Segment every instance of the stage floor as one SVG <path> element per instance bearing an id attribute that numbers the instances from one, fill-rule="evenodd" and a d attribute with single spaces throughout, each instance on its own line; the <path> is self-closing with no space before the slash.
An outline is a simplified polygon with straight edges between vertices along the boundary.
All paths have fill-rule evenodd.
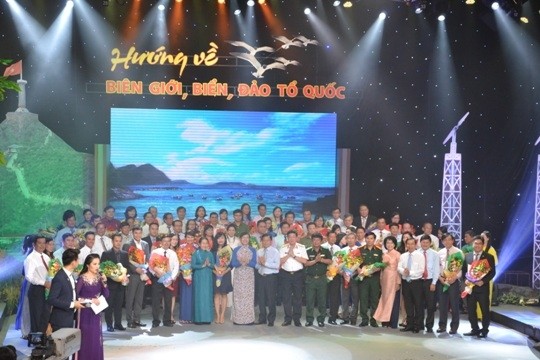
<path id="1" fill-rule="evenodd" d="M 536 327 L 540 327 L 540 307 L 536 306 L 530 306 L 508 305 L 502 304 L 498 306 L 493 308 L 492 310 L 525 324 Z"/>
<path id="2" fill-rule="evenodd" d="M 221 360 L 264 359 L 280 360 L 293 359 L 297 360 L 312 359 L 346 360 L 353 359 L 408 359 L 412 360 L 461 359 L 540 359 L 540 353 L 532 348 L 532 343 L 524 335 L 495 323 L 491 325 L 488 338 L 483 340 L 462 336 L 463 332 L 468 332 L 470 328 L 466 315 L 462 315 L 459 331 L 457 335 L 441 334 L 422 334 L 402 333 L 395 329 L 349 326 L 334 326 L 326 324 L 324 328 L 312 327 L 280 327 L 283 317 L 282 308 L 279 309 L 275 327 L 234 325 L 228 319 L 224 325 L 176 325 L 171 328 L 162 327 L 151 329 L 150 308 L 145 308 L 142 321 L 148 324 L 144 329 L 110 333 L 104 331 L 105 360 L 143 360 L 176 358 L 203 359 L 217 358 Z M 20 333 L 10 326 L 4 344 L 14 344 L 21 353 L 27 356 L 32 351 L 20 337 Z"/>

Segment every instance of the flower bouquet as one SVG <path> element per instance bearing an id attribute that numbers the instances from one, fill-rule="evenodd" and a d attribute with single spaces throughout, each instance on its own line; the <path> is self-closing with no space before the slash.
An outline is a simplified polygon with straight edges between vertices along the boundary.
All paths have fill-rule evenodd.
<path id="1" fill-rule="evenodd" d="M 60 259 L 54 258 L 49 260 L 48 265 L 48 269 L 46 279 L 46 281 L 51 282 L 54 277 L 62 267 L 62 263 L 61 263 Z M 45 289 L 45 297 L 47 300 L 49 293 L 50 289 Z"/>
<path id="2" fill-rule="evenodd" d="M 466 275 L 465 288 L 461 294 L 461 298 L 465 298 L 467 296 L 472 293 L 472 290 L 475 285 L 475 283 L 483 279 L 491 270 L 490 264 L 487 259 L 482 259 L 473 261 Z"/>
<path id="3" fill-rule="evenodd" d="M 196 249 L 194 246 L 187 243 L 180 246 L 177 251 L 177 258 L 178 256 L 180 270 L 182 271 L 182 275 L 185 281 L 190 286 L 192 282 L 192 272 L 191 263 L 192 255 Z"/>
<path id="4" fill-rule="evenodd" d="M 447 260 L 445 268 L 443 272 L 442 277 L 446 280 L 443 284 L 443 292 L 446 292 L 450 286 L 449 280 L 456 279 L 459 272 L 461 271 L 464 258 L 462 252 L 457 252 L 450 255 Z"/>
<path id="5" fill-rule="evenodd" d="M 255 236 L 250 236 L 249 245 L 250 246 L 257 250 L 258 248 L 259 250 L 259 243 Z"/>
<path id="6" fill-rule="evenodd" d="M 375 273 L 379 269 L 383 269 L 388 265 L 383 262 L 377 262 L 372 264 L 368 265 L 365 266 L 360 269 L 359 274 L 357 278 L 357 281 L 362 281 L 365 277 L 369 277 Z"/>
<path id="7" fill-rule="evenodd" d="M 147 274 L 147 270 L 148 266 L 145 262 L 145 254 L 143 250 L 139 249 L 135 246 L 130 246 L 128 250 L 128 257 L 131 264 L 138 268 L 142 269 L 143 272 L 140 276 L 141 281 L 145 281 L 145 285 L 150 285 L 152 283 Z"/>
<path id="8" fill-rule="evenodd" d="M 85 233 L 90 230 L 82 228 L 84 229 L 77 229 L 73 234 L 74 240 L 75 238 L 76 248 L 78 249 L 82 248 L 84 246 L 85 240 Z"/>
<path id="9" fill-rule="evenodd" d="M 47 226 L 49 227 L 41 228 L 37 231 L 37 233 L 40 237 L 41 236 L 54 239 L 58 230 L 59 229 L 52 226 Z"/>
<path id="10" fill-rule="evenodd" d="M 363 258 L 362 257 L 359 248 L 354 250 L 350 251 L 343 257 L 343 265 L 341 269 L 344 281 L 344 287 L 347 289 L 349 286 L 351 278 L 353 274 L 363 262 Z"/>
<path id="11" fill-rule="evenodd" d="M 223 275 L 229 265 L 231 261 L 232 254 L 232 250 L 229 246 L 225 246 L 219 250 L 218 250 L 217 254 L 218 264 L 215 265 L 216 273 L 216 287 L 220 287 Z"/>
<path id="12" fill-rule="evenodd" d="M 327 266 L 327 270 L 326 275 L 328 283 L 329 282 L 333 280 L 343 266 L 343 259 L 346 255 L 346 252 L 342 250 L 335 252 L 332 259 L 332 263 Z"/>
<path id="13" fill-rule="evenodd" d="M 127 279 L 127 269 L 122 266 L 121 262 L 116 264 L 111 261 L 105 261 L 100 264 L 100 271 L 107 277 L 116 282 L 125 283 Z"/>
<path id="14" fill-rule="evenodd" d="M 77 280 L 83 267 L 83 264 L 79 263 L 79 265 L 74 269 L 72 274 L 75 279 L 76 280 Z"/>
<path id="15" fill-rule="evenodd" d="M 167 289 L 174 290 L 171 286 L 173 280 L 172 278 L 172 274 L 170 270 L 169 261 L 167 257 L 159 254 L 153 253 L 150 258 L 149 263 L 149 268 L 153 269 L 155 275 L 159 278 L 158 282 L 164 285 Z"/>

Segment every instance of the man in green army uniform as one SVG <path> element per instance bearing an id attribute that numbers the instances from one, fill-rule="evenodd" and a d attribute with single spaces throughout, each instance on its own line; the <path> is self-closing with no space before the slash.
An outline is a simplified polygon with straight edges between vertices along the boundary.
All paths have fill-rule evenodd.
<path id="1" fill-rule="evenodd" d="M 305 326 L 312 326 L 314 318 L 314 306 L 316 301 L 318 310 L 317 322 L 319 327 L 324 327 L 326 315 L 326 300 L 327 286 L 326 275 L 327 265 L 331 264 L 332 260 L 331 254 L 329 250 L 321 247 L 322 241 L 322 234 L 316 233 L 311 236 L 312 243 L 312 247 L 307 249 L 308 260 L 305 264 L 306 270 L 306 321 Z"/>
<path id="2" fill-rule="evenodd" d="M 359 285 L 360 311 L 361 322 L 359 326 L 363 327 L 369 324 L 373 327 L 378 327 L 377 321 L 372 317 L 376 310 L 379 301 L 380 293 L 380 269 L 377 268 L 375 273 L 369 276 L 365 276 Z M 382 262 L 382 250 L 374 245 L 376 237 L 374 233 L 370 232 L 365 235 L 366 245 L 360 248 L 361 255 L 363 259 L 362 267 L 364 267 L 378 262 Z M 371 308 L 371 320 L 368 316 L 368 308 Z"/>
<path id="3" fill-rule="evenodd" d="M 312 246 L 312 235 L 313 235 L 317 232 L 316 230 L 316 226 L 314 222 L 310 222 L 306 224 L 306 226 L 307 232 L 304 237 L 299 240 L 299 244 L 300 243 L 306 247 L 306 249 Z"/>

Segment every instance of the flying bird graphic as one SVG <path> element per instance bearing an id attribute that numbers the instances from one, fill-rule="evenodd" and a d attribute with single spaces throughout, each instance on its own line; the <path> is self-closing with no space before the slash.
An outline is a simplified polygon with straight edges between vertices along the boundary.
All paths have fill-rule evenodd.
<path id="1" fill-rule="evenodd" d="M 287 49 L 291 46 L 302 47 L 303 45 L 301 41 L 294 40 L 296 39 L 294 38 L 289 40 L 287 37 L 283 36 L 274 36 L 274 40 L 275 39 L 283 43 L 283 45 L 278 49 Z"/>
<path id="2" fill-rule="evenodd" d="M 256 70 L 255 72 L 252 72 L 252 75 L 257 78 L 263 78 L 263 74 L 268 70 L 275 69 L 287 70 L 283 63 L 277 61 L 267 65 L 263 65 L 256 59 L 254 55 L 246 53 L 241 53 L 231 52 L 230 54 L 240 59 L 246 60 L 251 63 Z"/>
<path id="3" fill-rule="evenodd" d="M 298 36 L 293 39 L 295 40 L 299 40 L 302 44 L 305 48 L 306 47 L 309 45 L 319 45 L 319 42 L 316 40 L 309 39 L 303 36 Z"/>
<path id="4" fill-rule="evenodd" d="M 285 66 L 292 65 L 298 66 L 301 64 L 298 61 L 294 60 L 290 60 L 286 59 L 283 57 L 276 57 L 275 60 L 285 65 Z"/>
<path id="5" fill-rule="evenodd" d="M 234 46 L 241 47 L 242 47 L 248 50 L 250 55 L 255 55 L 259 52 L 268 52 L 270 53 L 275 51 L 272 47 L 266 46 L 255 48 L 248 44 L 244 42 L 240 41 L 226 41 L 229 43 Z"/>

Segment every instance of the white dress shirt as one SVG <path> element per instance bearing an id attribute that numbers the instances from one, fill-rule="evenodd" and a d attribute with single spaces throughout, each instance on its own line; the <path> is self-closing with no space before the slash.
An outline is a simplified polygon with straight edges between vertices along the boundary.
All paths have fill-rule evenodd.
<path id="1" fill-rule="evenodd" d="M 89 254 L 91 254 L 95 253 L 93 250 L 93 248 L 89 248 L 88 246 L 84 246 L 84 247 L 80 249 L 79 255 L 78 260 L 79 258 L 79 263 L 83 264 L 86 258 Z"/>
<path id="2" fill-rule="evenodd" d="M 257 257 L 264 257 L 265 259 L 264 265 L 260 265 L 257 261 L 256 268 L 261 275 L 277 274 L 280 268 L 280 253 L 277 249 L 272 246 L 267 247 L 269 248 L 262 248 L 257 250 Z"/>
<path id="3" fill-rule="evenodd" d="M 426 269 L 427 271 L 427 275 L 426 279 L 431 279 L 432 284 L 434 285 L 437 283 L 440 272 L 440 261 L 438 252 L 430 248 L 426 250 L 425 258 L 427 259 Z M 424 250 L 422 249 L 415 250 L 424 258 Z M 424 269 L 422 269 L 422 276 L 424 272 Z"/>
<path id="4" fill-rule="evenodd" d="M 417 251 L 412 252 L 408 252 L 401 254 L 400 259 L 398 265 L 398 271 L 402 276 L 403 280 L 416 280 L 421 279 L 424 271 L 425 264 L 424 255 Z M 404 270 L 408 268 L 409 258 L 411 256 L 411 265 L 409 269 L 409 275 L 408 277 L 403 274 Z"/>
<path id="5" fill-rule="evenodd" d="M 92 246 L 93 253 L 98 254 L 101 258 L 101 256 L 103 252 L 111 249 L 112 247 L 112 240 L 108 237 L 104 235 L 103 236 L 96 234 L 95 237 L 95 242 L 93 248 Z"/>
<path id="6" fill-rule="evenodd" d="M 35 285 L 39 285 L 43 286 L 47 280 L 47 274 L 48 270 L 46 266 L 48 266 L 50 259 L 46 254 L 41 254 L 34 250 L 34 251 L 27 256 L 24 262 L 25 277 L 31 284 Z"/>
<path id="7" fill-rule="evenodd" d="M 169 267 L 171 272 L 171 276 L 174 280 L 178 274 L 179 268 L 179 263 L 178 258 L 174 250 L 168 249 L 166 250 L 162 248 L 158 248 L 154 250 L 153 250 L 151 254 L 155 254 L 167 257 L 169 262 Z M 154 269 L 150 268 L 150 272 L 155 275 Z"/>
<path id="8" fill-rule="evenodd" d="M 333 256 L 336 252 L 341 250 L 341 248 L 337 245 L 335 244 L 331 245 L 327 242 L 321 245 L 321 247 L 329 250 L 332 256 L 333 258 Z"/>
<path id="9" fill-rule="evenodd" d="M 453 245 L 450 249 L 446 249 L 446 247 L 440 250 L 439 251 L 438 253 L 440 261 L 440 275 L 442 276 L 443 273 L 447 266 L 447 259 L 449 256 L 459 252 L 463 252 L 458 248 L 454 246 Z M 461 279 L 462 275 L 462 272 L 461 267 L 459 271 L 457 274 L 457 279 Z"/>
<path id="10" fill-rule="evenodd" d="M 284 270 L 290 272 L 295 272 L 303 269 L 304 265 L 294 258 L 290 256 L 286 261 L 281 267 Z M 294 256 L 303 258 L 307 260 L 308 257 L 305 246 L 299 243 L 297 243 L 294 248 L 293 251 Z M 290 244 L 286 244 L 281 247 L 280 252 L 280 258 L 286 257 L 289 251 Z"/>

